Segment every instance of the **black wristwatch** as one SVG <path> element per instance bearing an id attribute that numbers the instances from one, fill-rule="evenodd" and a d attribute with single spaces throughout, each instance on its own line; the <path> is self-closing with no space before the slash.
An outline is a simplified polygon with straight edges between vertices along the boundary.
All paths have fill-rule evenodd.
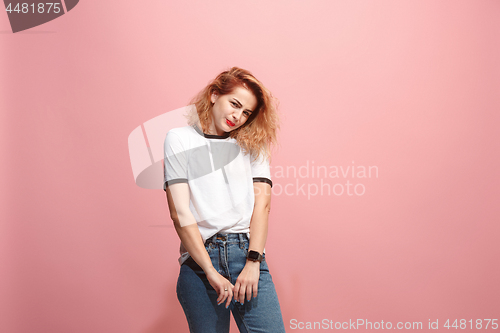
<path id="1" fill-rule="evenodd" d="M 247 255 L 247 259 L 254 261 L 262 262 L 263 258 L 263 257 L 260 253 L 256 251 L 250 250 Z"/>

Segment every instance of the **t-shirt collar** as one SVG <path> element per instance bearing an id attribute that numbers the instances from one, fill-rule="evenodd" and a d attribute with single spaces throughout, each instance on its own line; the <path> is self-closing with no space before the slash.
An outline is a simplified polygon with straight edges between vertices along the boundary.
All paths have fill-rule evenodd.
<path id="1" fill-rule="evenodd" d="M 199 127 L 195 124 L 194 123 L 193 127 L 196 131 L 199 134 L 205 137 L 205 138 L 216 139 L 224 139 L 229 137 L 231 133 L 227 132 L 226 131 L 224 135 L 215 135 L 203 133 Z"/>

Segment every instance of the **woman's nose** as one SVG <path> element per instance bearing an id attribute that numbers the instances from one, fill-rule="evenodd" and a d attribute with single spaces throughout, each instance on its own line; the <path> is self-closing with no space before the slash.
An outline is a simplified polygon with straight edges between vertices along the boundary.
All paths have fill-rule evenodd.
<path id="1" fill-rule="evenodd" d="M 241 111 L 235 111 L 232 116 L 234 121 L 236 122 L 239 121 L 241 115 Z"/>

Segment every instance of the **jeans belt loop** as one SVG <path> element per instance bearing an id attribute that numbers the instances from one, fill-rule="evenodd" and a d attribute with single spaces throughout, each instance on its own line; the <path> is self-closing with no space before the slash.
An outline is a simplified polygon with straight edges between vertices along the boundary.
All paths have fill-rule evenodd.
<path id="1" fill-rule="evenodd" d="M 244 244 L 245 238 L 243 233 L 240 233 L 238 234 L 239 238 L 240 248 L 242 249 L 244 248 Z"/>

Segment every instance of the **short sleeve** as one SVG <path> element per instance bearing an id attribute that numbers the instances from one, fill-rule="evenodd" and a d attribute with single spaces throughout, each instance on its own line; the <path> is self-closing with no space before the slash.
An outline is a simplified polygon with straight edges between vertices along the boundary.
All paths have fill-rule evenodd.
<path id="1" fill-rule="evenodd" d="M 187 151 L 183 147 L 181 139 L 178 135 L 169 131 L 166 136 L 164 143 L 164 158 L 163 162 L 164 180 L 164 191 L 166 191 L 166 187 L 173 184 L 183 182 L 188 183 L 187 170 Z"/>
<path id="2" fill-rule="evenodd" d="M 253 161 L 253 157 L 251 155 L 251 167 L 253 182 L 263 182 L 268 183 L 271 187 L 273 186 L 271 178 L 270 167 L 269 160 L 266 158 L 261 154 L 255 161 Z"/>

